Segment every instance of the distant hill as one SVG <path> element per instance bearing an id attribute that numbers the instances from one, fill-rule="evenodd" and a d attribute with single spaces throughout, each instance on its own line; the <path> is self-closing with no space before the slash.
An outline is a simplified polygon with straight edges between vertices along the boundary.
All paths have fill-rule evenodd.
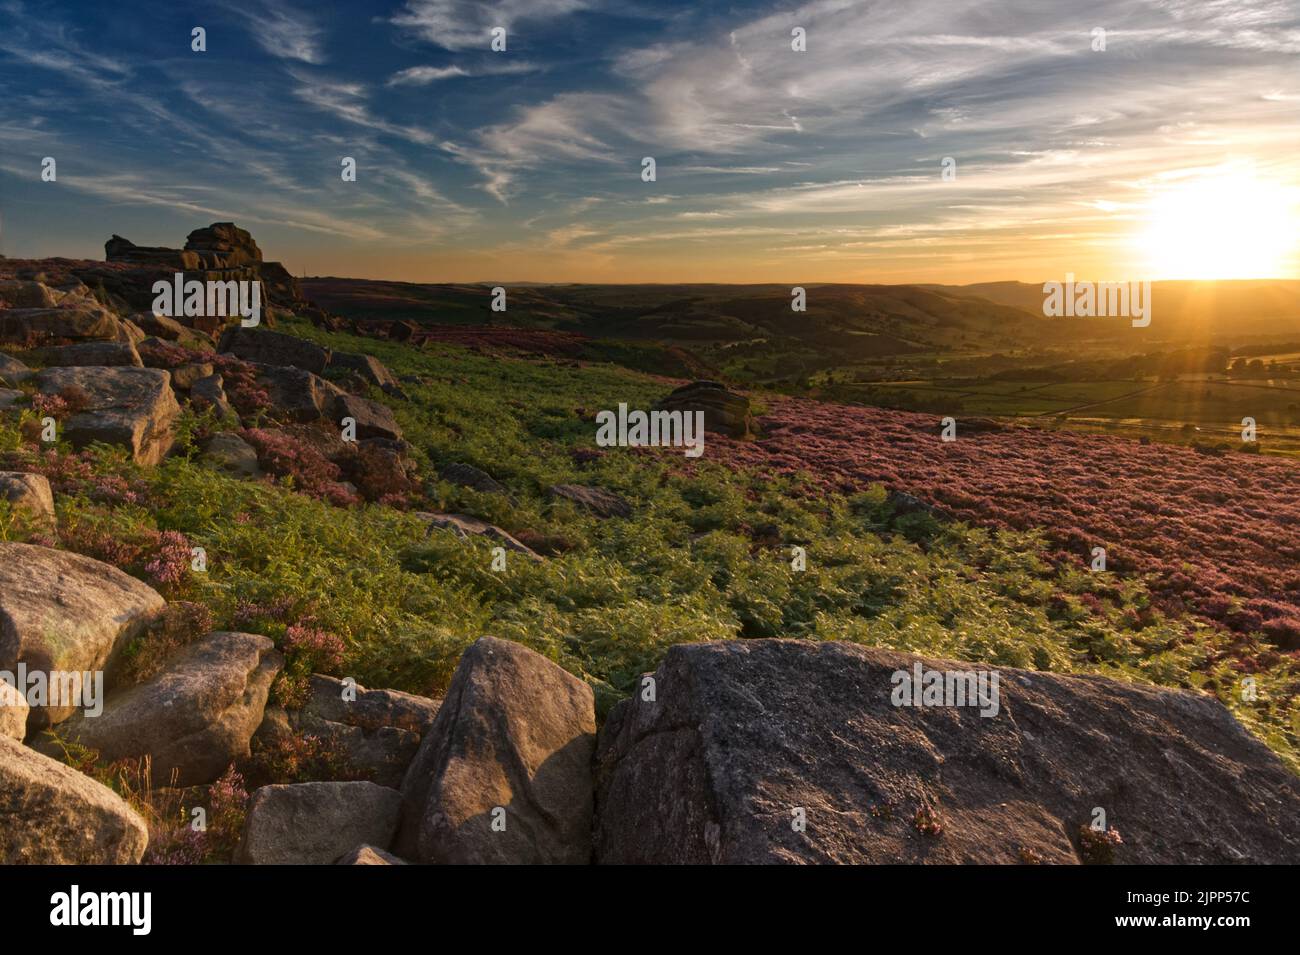
<path id="1" fill-rule="evenodd" d="M 1268 334 L 1300 331 L 1300 280 L 1223 280 L 1208 282 L 1184 281 L 1162 281 L 1152 283 L 1153 321 L 1150 331 L 1155 338 L 1213 338 L 1236 334 Z M 961 286 L 931 285 L 923 287 L 940 293 L 996 303 L 1040 316 L 1044 296 L 1041 283 L 993 282 Z"/>

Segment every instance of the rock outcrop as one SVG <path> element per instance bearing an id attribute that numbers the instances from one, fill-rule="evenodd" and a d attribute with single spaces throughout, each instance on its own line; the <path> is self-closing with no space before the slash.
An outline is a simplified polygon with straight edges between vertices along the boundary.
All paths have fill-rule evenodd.
<path id="1" fill-rule="evenodd" d="M 58 341 L 120 341 L 124 335 L 119 319 L 97 302 L 87 302 L 71 307 L 41 308 L 14 308 L 0 309 L 0 343 L 16 344 L 22 347 L 31 347 Z"/>
<path id="2" fill-rule="evenodd" d="M 81 864 L 135 864 L 141 859 L 149 838 L 143 820 L 113 791 L 75 770 L 0 734 L 0 864 L 33 864 L 56 865 Z"/>
<path id="3" fill-rule="evenodd" d="M 389 846 L 398 823 L 402 795 L 398 791 L 366 782 L 312 782 L 298 784 L 264 786 L 252 794 L 242 838 L 235 855 L 235 862 L 245 864 L 331 864 L 360 845 Z"/>
<path id="4" fill-rule="evenodd" d="M 749 398 L 731 391 L 716 381 L 700 380 L 677 388 L 655 406 L 656 410 L 690 412 L 703 411 L 705 430 L 738 438 L 748 437 L 754 431 Z"/>
<path id="5" fill-rule="evenodd" d="M 60 735 L 98 752 L 104 762 L 149 756 L 154 786 L 189 786 L 212 782 L 233 762 L 249 754 L 249 742 L 261 723 L 270 686 L 284 662 L 268 637 L 245 633 L 217 632 L 180 651 L 157 676 L 139 685 L 109 693 L 101 713 L 91 718 L 78 712 L 60 726 Z"/>
<path id="6" fill-rule="evenodd" d="M 895 672 L 979 670 L 978 666 L 844 644 L 788 640 L 747 640 L 675 646 L 655 674 L 653 700 L 641 693 L 614 708 L 602 733 L 597 769 L 596 861 L 608 863 L 763 863 L 767 862 L 916 863 L 1079 862 L 1090 850 L 1079 842 L 1099 807 L 1123 841 L 1113 849 L 1115 861 L 1133 863 L 1295 863 L 1300 861 L 1300 781 L 1212 697 L 1103 679 L 1001 669 L 996 715 L 985 717 L 974 707 L 892 705 Z"/>
<path id="7" fill-rule="evenodd" d="M 218 345 L 218 351 L 231 354 L 241 359 L 259 364 L 294 367 L 319 375 L 331 362 L 331 351 L 304 339 L 290 335 L 256 328 L 244 328 L 236 326 L 225 330 Z"/>
<path id="8" fill-rule="evenodd" d="M 30 670 L 78 673 L 109 669 L 119 648 L 152 623 L 163 611 L 164 599 L 151 588 L 114 567 L 79 554 L 21 543 L 0 542 L 0 670 L 14 671 L 20 661 Z M 39 729 L 68 718 L 78 705 L 71 702 L 32 709 L 28 730 Z"/>
<path id="9" fill-rule="evenodd" d="M 590 858 L 592 795 L 591 761 L 595 743 L 594 697 L 589 687 L 542 656 L 518 644 L 484 636 L 464 653 L 435 722 L 425 738 L 403 784 L 403 822 L 396 850 L 403 858 L 442 863 L 587 863 Z"/>
<path id="10" fill-rule="evenodd" d="M 175 423 L 181 411 L 172 391 L 168 372 L 149 368 L 62 367 L 43 370 L 34 378 L 41 393 L 57 395 L 75 393 L 82 397 L 80 408 L 61 424 L 60 433 L 79 448 L 95 442 L 101 442 L 126 448 L 136 462 L 148 465 L 160 463 L 175 441 Z"/>

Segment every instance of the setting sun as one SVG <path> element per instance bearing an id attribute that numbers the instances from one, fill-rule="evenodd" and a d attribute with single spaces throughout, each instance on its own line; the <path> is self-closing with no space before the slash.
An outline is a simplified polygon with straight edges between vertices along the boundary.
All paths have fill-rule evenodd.
<path id="1" fill-rule="evenodd" d="M 1233 279 L 1283 275 L 1300 227 L 1289 187 L 1257 178 L 1251 170 L 1232 167 L 1216 169 L 1179 179 L 1156 190 L 1145 211 L 1146 227 L 1136 238 L 1144 264 L 1153 279 Z"/>

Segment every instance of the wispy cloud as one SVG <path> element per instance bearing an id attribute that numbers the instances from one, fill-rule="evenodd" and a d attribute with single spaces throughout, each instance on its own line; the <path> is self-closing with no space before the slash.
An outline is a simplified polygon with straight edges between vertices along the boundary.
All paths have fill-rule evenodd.
<path id="1" fill-rule="evenodd" d="M 597 0 L 500 0 L 494 3 L 485 3 L 478 0 L 408 0 L 404 8 L 393 16 L 391 22 L 421 40 L 448 50 L 489 49 L 492 28 L 506 28 L 507 39 L 517 23 L 524 20 L 547 21 L 600 6 Z"/>

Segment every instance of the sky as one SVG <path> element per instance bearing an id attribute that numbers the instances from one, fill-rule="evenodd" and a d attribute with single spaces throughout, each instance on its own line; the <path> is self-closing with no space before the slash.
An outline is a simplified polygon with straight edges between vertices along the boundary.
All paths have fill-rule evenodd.
<path id="1" fill-rule="evenodd" d="M 192 228 L 233 220 L 294 273 L 419 281 L 658 282 L 971 282 L 1004 280 L 1300 277 L 1300 2 L 1296 0 L 861 0 L 820 0 L 804 4 L 550 0 L 275 3 L 271 0 L 210 0 L 201 4 L 0 0 L 0 255 L 100 258 L 111 233 L 144 245 L 180 246 Z M 342 180 L 343 157 L 356 160 L 356 182 Z M 192 50 L 193 28 L 206 30 L 206 51 Z M 41 180 L 44 158 L 55 158 L 55 182 Z M 493 28 L 505 29 L 505 51 L 491 50 Z M 643 158 L 654 157 L 655 181 L 643 180 Z M 807 49 L 793 50 L 798 27 Z"/>

